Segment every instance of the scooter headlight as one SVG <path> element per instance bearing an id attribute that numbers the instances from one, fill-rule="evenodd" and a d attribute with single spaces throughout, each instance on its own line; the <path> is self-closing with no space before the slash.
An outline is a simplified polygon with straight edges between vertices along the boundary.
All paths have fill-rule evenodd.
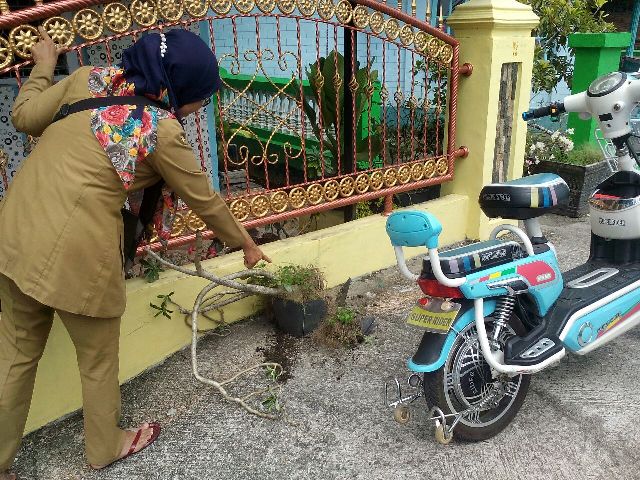
<path id="1" fill-rule="evenodd" d="M 626 80 L 626 74 L 622 72 L 615 72 L 599 77 L 592 82 L 588 88 L 587 95 L 591 97 L 595 97 L 604 96 L 618 89 Z"/>

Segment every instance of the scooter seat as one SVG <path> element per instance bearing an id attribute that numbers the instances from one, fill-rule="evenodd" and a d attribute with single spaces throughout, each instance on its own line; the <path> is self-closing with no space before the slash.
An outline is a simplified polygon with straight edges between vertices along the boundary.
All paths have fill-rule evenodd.
<path id="1" fill-rule="evenodd" d="M 440 262 L 441 268 L 444 274 L 452 278 L 464 276 L 488 268 L 507 263 L 526 256 L 526 254 L 518 243 L 514 241 L 502 241 L 496 239 L 475 243 L 440 253 Z M 427 256 L 423 261 L 422 277 L 426 278 L 434 278 L 429 258 Z"/>
<path id="2" fill-rule="evenodd" d="M 487 185 L 481 191 L 479 199 L 480 207 L 488 217 L 524 220 L 534 218 L 550 212 L 558 206 L 567 202 L 569 198 L 569 188 L 563 179 L 555 174 L 541 173 L 506 182 Z"/>

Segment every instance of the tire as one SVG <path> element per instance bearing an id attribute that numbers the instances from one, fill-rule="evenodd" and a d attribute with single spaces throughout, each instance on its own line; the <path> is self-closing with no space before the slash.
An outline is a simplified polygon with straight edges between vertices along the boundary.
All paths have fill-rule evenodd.
<path id="1" fill-rule="evenodd" d="M 505 376 L 493 378 L 489 367 L 480 351 L 474 321 L 456 337 L 443 367 L 433 372 L 424 374 L 423 381 L 425 398 L 429 408 L 436 406 L 442 410 L 445 415 L 463 411 L 487 398 L 485 389 L 492 383 L 497 382 L 503 387 L 507 387 L 516 394 L 502 396 L 495 407 L 483 411 L 471 417 L 462 418 L 454 429 L 454 435 L 460 439 L 476 442 L 494 437 L 509 425 L 520 409 L 529 389 L 531 375 L 520 375 L 509 378 Z M 525 328 L 516 316 L 512 315 L 506 327 L 500 335 L 499 341 L 502 345 L 509 336 L 516 334 L 521 336 L 525 334 Z M 485 322 L 489 338 L 493 329 L 494 318 L 486 317 Z M 445 380 L 448 374 L 452 384 L 447 388 Z M 461 361 L 467 357 L 467 365 Z M 449 426 L 453 419 L 448 419 Z"/>

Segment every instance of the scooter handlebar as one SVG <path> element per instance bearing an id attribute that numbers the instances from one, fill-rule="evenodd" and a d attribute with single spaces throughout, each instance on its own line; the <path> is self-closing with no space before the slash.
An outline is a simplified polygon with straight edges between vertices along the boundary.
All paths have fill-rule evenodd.
<path id="1" fill-rule="evenodd" d="M 541 117 L 560 115 L 558 114 L 563 113 L 566 111 L 563 103 L 557 102 L 546 106 L 533 109 L 526 111 L 522 115 L 523 120 L 527 121 L 532 119 L 543 118 Z"/>

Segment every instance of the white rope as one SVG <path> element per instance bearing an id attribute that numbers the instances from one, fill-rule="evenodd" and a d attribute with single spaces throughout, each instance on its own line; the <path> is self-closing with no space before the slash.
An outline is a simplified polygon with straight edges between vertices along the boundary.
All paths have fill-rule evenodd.
<path id="1" fill-rule="evenodd" d="M 147 248 L 148 254 L 167 267 L 188 275 L 201 277 L 211 281 L 198 293 L 193 308 L 190 312 L 172 301 L 179 308 L 180 312 L 191 316 L 191 327 L 192 331 L 191 346 L 192 372 L 197 380 L 216 389 L 225 400 L 238 405 L 250 414 L 269 419 L 277 419 L 281 417 L 281 413 L 272 414 L 258 410 L 247 403 L 250 399 L 268 392 L 278 394 L 281 387 L 269 387 L 254 391 L 241 397 L 233 396 L 225 387 L 242 377 L 261 369 L 272 369 L 275 379 L 282 373 L 283 369 L 279 363 L 271 362 L 265 362 L 259 363 L 242 370 L 224 381 L 218 381 L 206 377 L 200 374 L 197 356 L 197 347 L 198 337 L 201 332 L 198 327 L 198 315 L 213 310 L 220 310 L 224 306 L 247 297 L 253 294 L 272 295 L 279 295 L 284 293 L 278 289 L 238 282 L 235 280 L 256 276 L 260 276 L 273 279 L 273 274 L 260 269 L 252 269 L 234 273 L 221 277 L 206 271 L 201 267 L 200 258 L 201 236 L 199 231 L 196 235 L 196 258 L 195 263 L 196 271 L 173 264 Z M 236 291 L 217 293 L 206 299 L 207 294 L 219 285 Z M 227 295 L 235 295 L 230 299 L 222 299 Z M 227 325 L 222 319 L 221 324 Z"/>

